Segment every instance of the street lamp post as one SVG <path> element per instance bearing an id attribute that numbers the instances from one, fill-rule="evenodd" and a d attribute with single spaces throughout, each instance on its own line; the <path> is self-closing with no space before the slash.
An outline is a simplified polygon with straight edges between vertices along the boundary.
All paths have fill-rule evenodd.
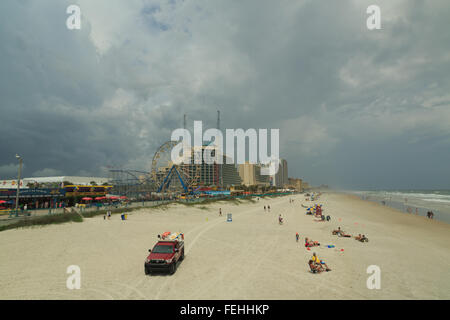
<path id="1" fill-rule="evenodd" d="M 16 154 L 16 157 L 19 161 L 18 178 L 17 184 L 16 201 L 15 209 L 16 213 L 16 216 L 18 216 L 19 195 L 20 191 L 20 184 L 21 176 L 22 164 L 23 160 L 20 156 Z"/>

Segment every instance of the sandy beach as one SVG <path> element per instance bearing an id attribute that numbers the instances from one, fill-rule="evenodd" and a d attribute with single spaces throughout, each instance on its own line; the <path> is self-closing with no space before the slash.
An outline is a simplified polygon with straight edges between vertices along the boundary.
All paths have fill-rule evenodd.
<path id="1" fill-rule="evenodd" d="M 0 232 L 0 299 L 450 299 L 450 224 L 403 213 L 376 203 L 367 202 L 349 195 L 326 193 L 316 203 L 323 204 L 324 214 L 332 216 L 330 222 L 315 222 L 300 204 L 310 205 L 303 195 L 261 199 L 255 202 L 243 201 L 238 205 L 231 202 L 219 202 L 208 205 L 187 206 L 179 204 L 157 209 L 143 209 L 130 213 L 128 221 L 123 221 L 115 214 L 109 222 L 101 216 L 86 219 L 81 223 L 72 223 Z M 174 275 L 159 275 L 145 276 L 144 271 L 144 259 L 157 240 L 156 235 L 165 231 L 181 231 L 185 233 L 186 257 Z M 66 288 L 67 268 L 70 264 L 81 267 L 81 290 L 70 290 Z M 366 281 L 369 276 L 366 271 L 371 264 L 381 268 L 381 289 L 368 290 Z M 333 271 L 312 275 L 307 264 L 314 251 Z M 350 234 L 364 233 L 369 239 L 369 243 L 362 243 L 351 238 L 340 238 L 332 235 L 331 231 L 339 226 Z M 320 242 L 322 246 L 306 250 L 302 243 L 305 236 Z M 226 213 L 233 213 L 233 222 L 226 222 Z M 286 219 L 283 225 L 278 224 L 279 213 Z M 264 212 L 263 205 L 271 205 L 271 212 Z M 295 241 L 296 232 L 300 233 L 300 242 Z M 223 217 L 217 214 L 222 207 Z M 335 245 L 334 249 L 325 246 Z"/>

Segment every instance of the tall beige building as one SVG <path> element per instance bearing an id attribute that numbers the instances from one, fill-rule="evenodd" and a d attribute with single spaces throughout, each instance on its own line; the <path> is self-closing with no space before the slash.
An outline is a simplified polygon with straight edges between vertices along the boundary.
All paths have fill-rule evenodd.
<path id="1" fill-rule="evenodd" d="M 288 182 L 289 187 L 294 188 L 296 191 L 301 192 L 303 191 L 303 186 L 302 179 L 294 178 L 288 178 L 289 184 Z"/>
<path id="2" fill-rule="evenodd" d="M 247 186 L 258 185 L 269 185 L 269 176 L 261 175 L 261 166 L 257 164 L 251 164 L 247 162 L 244 164 L 240 164 L 239 167 L 239 174 L 242 180 L 242 184 Z"/>
<path id="3" fill-rule="evenodd" d="M 241 178 L 242 182 L 242 184 L 248 186 L 252 185 L 256 185 L 255 169 L 255 165 L 247 162 L 244 164 L 240 164 L 239 167 L 239 174 Z"/>

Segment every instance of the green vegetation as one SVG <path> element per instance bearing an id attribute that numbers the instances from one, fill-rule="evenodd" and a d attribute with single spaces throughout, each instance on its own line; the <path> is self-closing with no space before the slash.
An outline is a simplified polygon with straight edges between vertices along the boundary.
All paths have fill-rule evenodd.
<path id="1" fill-rule="evenodd" d="M 241 204 L 245 201 L 253 203 L 257 202 L 251 195 L 246 197 L 238 198 L 234 197 L 216 198 L 208 198 L 201 201 L 189 202 L 182 201 L 163 203 L 153 206 L 148 206 L 124 208 L 115 208 L 81 212 L 79 213 L 75 212 L 60 214 L 54 214 L 41 216 L 29 217 L 6 225 L 0 226 L 0 232 L 6 230 L 27 227 L 42 226 L 54 224 L 59 224 L 69 222 L 82 222 L 84 218 L 90 218 L 101 215 L 105 215 L 107 211 L 111 211 L 111 214 L 120 214 L 134 211 L 142 209 L 163 210 L 167 210 L 171 204 L 178 203 L 187 206 L 191 206 L 202 205 L 198 208 L 201 210 L 208 210 L 207 205 L 219 202 L 230 202 L 237 205 Z M 276 193 L 272 194 L 267 194 L 260 197 L 263 198 L 267 197 L 274 198 L 282 196 L 283 194 Z"/>
<path id="2" fill-rule="evenodd" d="M 53 224 L 59 224 L 69 222 L 82 222 L 83 220 L 81 216 L 76 213 L 68 213 L 64 214 L 59 214 L 42 216 L 24 219 L 7 225 L 0 226 L 0 231 L 4 231 L 10 229 L 14 229 L 18 228 L 27 227 L 41 226 Z"/>
<path id="3" fill-rule="evenodd" d="M 14 222 L 6 225 L 0 226 L 0 232 L 6 230 L 20 228 L 25 227 L 46 226 L 44 225 L 59 224 L 69 222 L 82 222 L 84 218 L 90 218 L 101 215 L 105 215 L 107 211 L 111 211 L 111 214 L 120 214 L 129 212 L 139 210 L 143 208 L 150 209 L 158 209 L 167 210 L 170 203 L 164 203 L 155 206 L 147 207 L 119 208 L 110 209 L 106 210 L 99 210 L 83 212 L 79 213 L 75 212 L 59 214 L 53 214 L 41 216 L 29 217 L 25 219 Z"/>

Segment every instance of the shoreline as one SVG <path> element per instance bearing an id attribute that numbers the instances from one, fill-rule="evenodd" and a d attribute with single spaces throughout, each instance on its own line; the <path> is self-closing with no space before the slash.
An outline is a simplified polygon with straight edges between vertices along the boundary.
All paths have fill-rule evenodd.
<path id="1" fill-rule="evenodd" d="M 347 196 L 355 200 L 357 200 L 361 201 L 365 203 L 368 203 L 376 205 L 382 208 L 385 208 L 391 210 L 396 213 L 401 214 L 406 217 L 412 217 L 417 218 L 424 222 L 429 222 L 442 223 L 446 225 L 450 225 L 447 221 L 434 218 L 435 219 L 430 219 L 423 215 L 412 213 L 410 213 L 403 211 L 398 208 L 385 205 L 382 204 L 377 201 L 372 200 L 362 199 L 359 196 L 351 194 L 337 192 L 336 194 L 340 194 L 344 196 Z"/>
<path id="2" fill-rule="evenodd" d="M 426 217 L 426 213 L 429 211 L 433 211 L 434 215 L 433 220 L 438 220 L 450 224 L 450 206 L 441 203 L 443 200 L 437 200 L 433 201 L 428 199 L 426 203 L 421 199 L 414 198 L 414 197 L 405 199 L 411 201 L 407 203 L 404 198 L 398 195 L 394 196 L 385 194 L 368 195 L 362 193 L 376 192 L 378 191 L 371 191 L 345 190 L 343 191 L 335 191 L 339 193 L 354 195 L 362 200 L 381 204 L 384 202 L 386 207 L 393 208 L 410 215 L 416 215 L 416 211 L 419 216 Z M 403 193 L 403 197 L 408 197 L 408 193 Z M 434 197 L 434 193 L 429 195 Z M 427 196 L 427 193 L 422 196 Z"/>

